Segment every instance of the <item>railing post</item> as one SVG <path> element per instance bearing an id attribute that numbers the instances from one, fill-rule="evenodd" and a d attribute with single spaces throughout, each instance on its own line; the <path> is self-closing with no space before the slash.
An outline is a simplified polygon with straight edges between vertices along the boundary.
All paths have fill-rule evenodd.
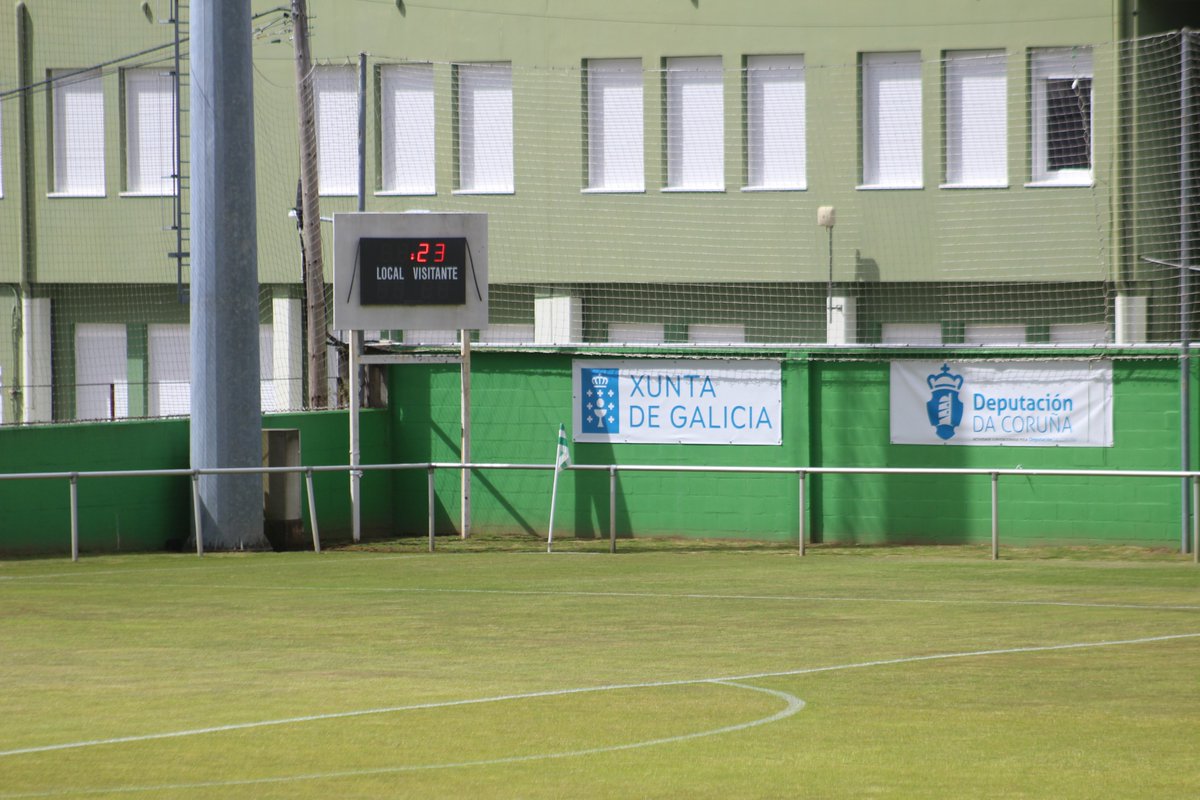
<path id="1" fill-rule="evenodd" d="M 807 472 L 804 470 L 800 470 L 798 480 L 798 507 L 799 511 L 798 524 L 798 555 L 802 557 L 806 555 L 806 516 L 805 512 L 806 504 L 806 486 Z"/>
<path id="2" fill-rule="evenodd" d="M 70 518 L 71 556 L 73 562 L 77 562 L 79 557 L 78 509 L 78 475 L 73 473 L 70 477 Z"/>
<path id="3" fill-rule="evenodd" d="M 313 482 L 313 469 L 310 467 L 306 469 L 306 486 L 307 500 L 312 531 L 312 536 L 314 552 L 321 553 L 317 515 L 315 505 L 315 498 Z"/>
<path id="4" fill-rule="evenodd" d="M 1192 506 L 1193 510 L 1192 521 L 1192 546 L 1193 562 L 1200 565 L 1200 475 L 1193 475 L 1193 501 Z"/>
<path id="5" fill-rule="evenodd" d="M 617 482 L 616 465 L 609 465 L 609 527 L 610 553 L 616 553 L 616 504 Z"/>
<path id="6" fill-rule="evenodd" d="M 198 556 L 203 556 L 202 523 L 201 503 L 199 482 L 200 478 L 200 474 L 198 470 L 193 470 L 192 475 L 192 480 L 193 484 L 192 491 L 194 524 L 195 528 L 196 552 Z"/>
<path id="7" fill-rule="evenodd" d="M 999 556 L 998 504 L 998 484 L 999 474 L 993 471 L 991 474 L 991 560 L 998 560 Z"/>
<path id="8" fill-rule="evenodd" d="M 428 544 L 429 552 L 434 552 L 435 547 L 435 468 L 431 463 L 427 469 L 427 494 L 428 516 Z"/>

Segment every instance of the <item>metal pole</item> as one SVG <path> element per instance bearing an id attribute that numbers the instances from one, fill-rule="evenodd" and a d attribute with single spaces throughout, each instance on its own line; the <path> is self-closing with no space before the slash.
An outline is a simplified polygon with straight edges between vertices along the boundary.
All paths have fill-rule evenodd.
<path id="1" fill-rule="evenodd" d="M 428 518 L 428 542 L 429 552 L 434 552 L 435 546 L 435 469 L 432 465 L 428 467 L 427 478 L 427 496 Z"/>
<path id="2" fill-rule="evenodd" d="M 361 538 L 361 480 L 362 472 L 358 468 L 361 462 L 360 443 L 360 407 L 361 403 L 359 378 L 359 353 L 363 332 L 354 329 L 350 333 L 349 362 L 350 387 L 349 396 L 350 411 L 349 416 L 350 433 L 350 492 L 352 523 L 352 537 L 354 542 L 359 542 Z"/>
<path id="3" fill-rule="evenodd" d="M 991 560 L 999 560 L 999 540 L 998 517 L 998 481 L 999 477 L 998 473 L 994 472 L 991 475 Z"/>
<path id="4" fill-rule="evenodd" d="M 366 99 L 367 77 L 367 56 L 366 52 L 360 52 L 358 68 L 358 147 L 357 151 L 358 159 L 358 183 L 357 187 L 358 199 L 358 211 L 365 211 L 366 183 Z"/>
<path id="5" fill-rule="evenodd" d="M 191 235 L 190 341 L 191 345 L 191 466 L 197 469 L 262 467 L 259 341 L 259 286 L 256 208 L 254 103 L 250 0 L 213 0 L 191 6 L 190 31 L 191 81 L 190 146 L 192 170 L 190 207 L 194 214 Z M 264 531 L 262 481 L 256 474 L 204 474 L 199 477 L 202 517 L 196 535 L 208 538 L 207 546 L 224 549 L 269 547 Z"/>
<path id="6" fill-rule="evenodd" d="M 193 489 L 192 493 L 193 497 L 193 515 L 195 528 L 196 552 L 197 556 L 203 556 L 202 515 L 200 493 L 200 476 L 199 471 L 193 471 L 192 475 Z"/>
<path id="7" fill-rule="evenodd" d="M 313 471 L 310 466 L 306 471 L 306 484 L 307 500 L 312 531 L 312 536 L 314 552 L 319 553 L 321 552 L 318 524 L 315 503 L 315 497 L 313 483 Z"/>
<path id="8" fill-rule="evenodd" d="M 833 322 L 833 267 L 834 263 L 833 258 L 833 229 L 831 225 L 827 228 L 828 234 L 828 273 L 827 292 L 826 315 L 827 328 L 826 339 L 827 343 L 829 343 Z"/>
<path id="9" fill-rule="evenodd" d="M 78 475 L 72 474 L 70 478 L 70 494 L 71 556 L 73 562 L 77 562 L 79 557 L 78 509 Z"/>
<path id="10" fill-rule="evenodd" d="M 26 376 L 34 375 L 28 368 L 28 358 L 32 353 L 30 342 L 32 331 L 25 313 L 28 307 L 26 303 L 36 272 L 36 251 L 34 245 L 34 200 L 36 167 L 34 162 L 32 93 L 30 89 L 33 74 L 29 15 L 24 0 L 16 3 L 15 33 L 16 78 L 21 88 L 16 109 L 17 119 L 19 230 L 17 241 L 19 280 L 16 290 L 16 313 L 20 314 L 20 330 L 14 330 L 13 353 L 13 367 L 16 371 L 16 386 L 22 390 L 14 393 L 14 410 L 18 420 L 33 421 L 29 413 L 33 388 Z"/>
<path id="11" fill-rule="evenodd" d="M 609 527 L 610 553 L 616 553 L 616 505 L 617 483 L 617 474 L 615 465 L 610 465 L 609 470 Z"/>
<path id="12" fill-rule="evenodd" d="M 1192 546 L 1193 562 L 1200 565 L 1200 514 L 1193 515 L 1192 526 Z M 1193 508 L 1200 508 L 1200 476 L 1193 476 Z"/>
<path id="13" fill-rule="evenodd" d="M 552 494 L 548 527 L 547 549 L 547 553 L 552 552 L 555 510 L 556 506 L 557 488 L 561 468 L 556 464 L 553 477 L 552 486 Z"/>
<path id="14" fill-rule="evenodd" d="M 362 350 L 363 331 L 352 329 L 349 333 L 349 379 L 350 469 L 349 474 L 352 523 L 352 540 L 357 543 L 361 540 L 361 484 L 362 472 L 358 468 L 361 463 L 360 437 L 361 375 L 360 355 Z M 358 69 L 358 153 L 357 210 L 362 213 L 366 207 L 365 153 L 366 149 L 366 76 L 367 62 L 365 53 L 360 53 Z"/>
<path id="15" fill-rule="evenodd" d="M 308 364 L 308 396 L 310 409 L 321 409 L 328 405 L 328 366 L 326 356 L 327 319 L 324 292 L 325 287 L 318 184 L 318 160 L 307 8 L 307 0 L 291 0 L 299 130 L 302 240 L 305 259 L 305 276 Z"/>
<path id="16" fill-rule="evenodd" d="M 802 557 L 806 555 L 806 491 L 807 471 L 800 470 L 798 480 L 798 507 L 799 511 L 798 524 L 798 555 Z"/>
<path id="17" fill-rule="evenodd" d="M 471 350 L 470 331 L 460 330 L 461 346 L 461 365 L 460 369 L 461 393 L 461 463 L 470 463 L 471 459 Z M 463 468 L 461 472 L 461 536 L 464 540 L 469 536 L 471 523 L 471 470 Z"/>
<path id="18" fill-rule="evenodd" d="M 1191 106 L 1190 31 L 1185 28 L 1181 33 L 1180 182 L 1180 335 L 1181 339 L 1180 390 L 1181 414 L 1181 471 L 1190 471 L 1190 404 L 1190 326 L 1188 322 L 1188 306 L 1191 277 L 1190 272 L 1192 233 L 1191 227 L 1192 169 L 1192 110 Z M 1181 552 L 1186 553 L 1189 545 L 1189 518 L 1194 509 L 1189 508 L 1188 480 L 1183 479 L 1181 496 L 1182 504 Z"/>

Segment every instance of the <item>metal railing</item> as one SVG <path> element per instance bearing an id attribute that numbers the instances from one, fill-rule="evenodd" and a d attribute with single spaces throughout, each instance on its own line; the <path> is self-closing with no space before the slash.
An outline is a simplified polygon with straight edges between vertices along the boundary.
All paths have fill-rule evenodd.
<path id="1" fill-rule="evenodd" d="M 800 556 L 805 556 L 808 537 L 805 514 L 808 477 L 814 475 L 892 475 L 977 476 L 990 478 L 991 496 L 991 560 L 999 559 L 999 480 L 1002 476 L 1035 477 L 1093 477 L 1116 478 L 1190 479 L 1192 487 L 1192 508 L 1200 508 L 1200 471 L 1156 470 L 1130 470 L 939 468 L 857 467 L 802 467 L 602 464 L 596 465 L 573 464 L 563 469 L 570 471 L 601 471 L 609 474 L 609 530 L 610 552 L 616 552 L 616 504 L 618 492 L 617 475 L 621 472 L 788 474 L 797 476 L 798 502 L 797 550 Z M 435 549 L 436 470 L 517 470 L 554 471 L 555 464 L 533 464 L 473 462 L 423 462 L 414 463 L 267 467 L 16 473 L 0 473 L 0 480 L 67 480 L 69 484 L 71 559 L 77 561 L 79 557 L 78 483 L 82 479 L 149 477 L 191 477 L 193 521 L 198 532 L 201 522 L 200 475 L 215 475 L 299 473 L 305 476 L 305 490 L 315 552 L 321 552 L 318 520 L 313 483 L 314 473 L 341 473 L 379 471 L 425 470 L 427 474 L 428 534 L 430 553 Z M 1193 562 L 1200 565 L 1200 513 L 1191 516 Z M 202 537 L 196 536 L 196 553 L 201 557 L 204 552 Z"/>

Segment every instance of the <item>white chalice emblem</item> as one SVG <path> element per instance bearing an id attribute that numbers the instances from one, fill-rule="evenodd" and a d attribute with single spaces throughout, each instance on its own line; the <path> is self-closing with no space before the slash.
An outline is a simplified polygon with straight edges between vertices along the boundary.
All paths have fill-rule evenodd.
<path id="1" fill-rule="evenodd" d="M 595 408 L 591 411 L 598 427 L 605 427 L 605 417 L 609 413 L 607 409 L 608 404 L 604 396 L 608 386 L 609 380 L 608 376 L 601 374 L 593 374 L 591 380 L 595 393 Z"/>

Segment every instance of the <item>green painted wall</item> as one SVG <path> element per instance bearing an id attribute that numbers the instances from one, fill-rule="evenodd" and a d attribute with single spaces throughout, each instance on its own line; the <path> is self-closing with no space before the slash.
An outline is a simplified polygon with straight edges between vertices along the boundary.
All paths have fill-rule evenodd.
<path id="1" fill-rule="evenodd" d="M 859 353 L 859 359 L 832 361 L 817 353 L 791 352 L 783 355 L 784 442 L 780 447 L 573 443 L 572 456 L 576 464 L 689 464 L 779 466 L 1119 469 L 1177 469 L 1179 461 L 1178 365 L 1172 360 L 1115 360 L 1114 365 L 1114 448 L 1055 448 L 898 446 L 889 444 L 889 361 L 875 353 Z M 812 476 L 809 488 L 808 526 L 816 540 L 844 542 L 979 542 L 990 538 L 990 483 L 986 477 Z M 1122 542 L 1177 547 L 1180 527 L 1180 482 L 1091 478 L 1003 478 L 1000 485 L 1001 533 L 1003 542 Z M 790 476 L 629 474 L 621 475 L 617 526 L 619 535 L 731 536 L 785 540 L 795 536 L 798 517 L 796 480 Z M 473 357 L 473 461 L 551 464 L 558 424 L 571 424 L 571 354 L 476 353 Z M 389 391 L 395 414 L 395 456 L 398 461 L 457 460 L 459 435 L 459 377 L 451 364 L 394 367 Z M 548 522 L 550 472 L 478 472 L 473 479 L 473 528 L 544 536 Z M 562 481 L 556 524 L 567 535 L 607 537 L 609 522 L 607 473 L 571 472 Z M 424 475 L 397 477 L 397 507 L 397 530 L 418 535 L 425 530 Z M 437 531 L 451 534 L 459 527 L 459 477 L 449 473 L 439 476 Z M 957 355 L 978 359 L 977 351 Z"/>
<path id="2" fill-rule="evenodd" d="M 817 352 L 739 353 L 782 359 L 783 444 L 779 446 L 572 444 L 575 464 L 1027 468 L 1166 470 L 1178 468 L 1178 364 L 1171 358 L 1119 358 L 1114 361 L 1114 448 L 896 446 L 888 443 L 889 360 L 876 351 L 834 361 Z M 814 540 L 832 542 L 983 542 L 990 536 L 990 484 L 986 477 L 811 476 L 806 523 Z M 1180 541 L 1180 483 L 1174 480 L 1004 477 L 1000 485 L 1000 533 L 1004 544 L 1104 542 L 1173 547 Z M 738 537 L 785 541 L 794 538 L 798 523 L 796 478 L 788 475 L 626 474 L 620 476 L 616 526 L 620 536 Z M 473 461 L 497 463 L 551 464 L 559 423 L 570 426 L 572 353 L 517 353 L 479 350 L 473 357 Z M 186 420 L 0 428 L 0 473 L 183 468 L 188 465 Z M 363 411 L 361 456 L 365 465 L 458 460 L 460 432 L 459 374 L 456 365 L 421 364 L 391 367 L 389 378 L 390 408 Z M 84 551 L 140 550 L 179 547 L 190 526 L 190 480 L 186 478 L 88 479 L 80 481 L 81 545 Z M 64 480 L 0 481 L 0 553 L 66 552 L 69 534 L 68 483 Z M 472 529 L 545 537 L 552 473 L 484 470 L 473 475 Z M 363 480 L 365 536 L 426 535 L 426 471 L 367 471 Z M 609 529 L 608 473 L 572 471 L 562 477 L 556 524 L 563 535 L 605 538 Z M 345 411 L 267 416 L 265 428 L 300 428 L 304 465 L 345 464 L 349 454 Z M 323 539 L 349 538 L 348 477 L 343 473 L 316 474 L 314 488 Z M 437 473 L 435 531 L 452 535 L 460 528 L 459 475 L 446 469 Z"/>
<path id="3" fill-rule="evenodd" d="M 128 470 L 189 468 L 189 421 L 178 419 L 0 428 L 0 473 Z M 131 551 L 179 548 L 191 526 L 191 480 L 186 477 L 86 478 L 79 480 L 80 547 L 82 551 Z M 0 554 L 70 552 L 69 482 L 65 479 L 0 480 Z M 348 457 L 348 423 L 346 411 L 272 415 L 264 417 L 264 428 L 299 428 L 304 465 L 346 464 Z M 350 523 L 348 478 L 345 473 L 314 473 L 314 491 L 323 540 L 349 539 Z M 363 532 L 378 536 L 391 530 L 392 505 L 391 478 L 384 473 L 368 472 L 363 479 Z M 365 463 L 387 463 L 390 457 L 392 420 L 385 410 L 365 410 L 362 414 L 361 452 Z M 302 508 L 306 532 L 310 530 L 307 505 Z"/>

